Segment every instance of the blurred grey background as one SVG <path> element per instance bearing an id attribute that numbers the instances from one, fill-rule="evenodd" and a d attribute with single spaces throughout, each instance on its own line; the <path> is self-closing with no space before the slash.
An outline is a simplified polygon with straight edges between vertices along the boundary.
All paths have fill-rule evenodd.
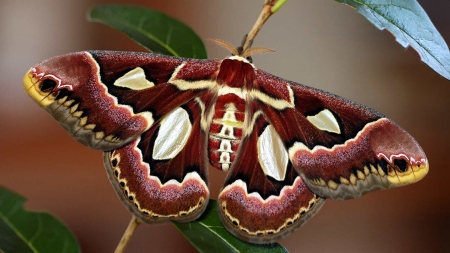
<path id="1" fill-rule="evenodd" d="M 254 45 L 275 49 L 276 53 L 253 56 L 256 66 L 275 75 L 334 93 L 374 108 L 395 121 L 414 136 L 426 152 L 431 165 L 429 175 L 419 183 L 405 187 L 372 193 L 358 199 L 347 201 L 328 201 L 319 213 L 300 229 L 280 242 L 291 252 L 450 252 L 450 193 L 449 188 L 450 112 L 450 81 L 440 76 L 423 63 L 415 50 L 402 48 L 388 31 L 380 31 L 353 10 L 332 0 L 297 0 L 289 2 L 269 20 L 256 39 Z M 71 139 L 53 119 L 28 98 L 22 87 L 22 77 L 31 66 L 51 56 L 88 49 L 146 51 L 120 33 L 103 25 L 86 21 L 86 11 L 94 4 L 108 1 L 70 0 L 66 1 L 48 0 L 0 0 L 0 184 L 28 198 L 26 208 L 48 211 L 56 215 L 68 225 L 76 235 L 84 252 L 113 252 L 129 220 L 130 216 L 115 194 L 106 176 L 102 163 L 101 152 L 88 149 Z M 263 4 L 263 0 L 243 1 L 239 0 L 217 1 L 198 0 L 182 1 L 169 0 L 163 1 L 116 0 L 115 3 L 137 4 L 157 9 L 177 18 L 191 26 L 203 38 L 219 38 L 238 45 L 254 23 Z M 131 241 L 127 252 L 197 252 L 170 223 L 156 226 L 141 225 Z M 450 1 L 420 1 L 446 42 L 450 43 Z M 216 198 L 224 177 L 220 171 L 211 170 L 212 197 Z M 223 58 L 229 53 L 211 43 L 205 42 L 211 58 Z"/>

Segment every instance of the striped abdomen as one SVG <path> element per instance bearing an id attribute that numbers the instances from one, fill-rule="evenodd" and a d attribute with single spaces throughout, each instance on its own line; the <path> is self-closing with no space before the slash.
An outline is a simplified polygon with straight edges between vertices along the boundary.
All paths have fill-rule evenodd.
<path id="1" fill-rule="evenodd" d="M 211 165 L 221 170 L 226 171 L 230 168 L 232 163 L 234 160 L 242 138 L 242 129 L 245 117 L 245 101 L 237 95 L 232 93 L 228 93 L 219 96 L 215 105 L 215 110 L 209 133 L 209 158 Z"/>

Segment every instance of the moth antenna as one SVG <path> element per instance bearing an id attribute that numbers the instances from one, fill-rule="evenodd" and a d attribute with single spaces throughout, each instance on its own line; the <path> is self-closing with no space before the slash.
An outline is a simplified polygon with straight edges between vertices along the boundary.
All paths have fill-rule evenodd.
<path id="1" fill-rule="evenodd" d="M 250 48 L 244 51 L 243 50 L 243 46 L 236 48 L 230 43 L 219 39 L 207 39 L 210 41 L 226 49 L 231 52 L 232 55 L 243 56 L 241 57 L 246 58 L 251 62 L 252 62 L 252 60 L 250 56 L 254 54 L 261 53 L 275 52 L 275 50 L 268 48 L 264 47 L 260 47 Z M 245 35 L 244 40 L 246 37 Z"/>
<path id="2" fill-rule="evenodd" d="M 256 47 L 254 48 L 250 48 L 244 51 L 241 55 L 242 57 L 246 58 L 254 54 L 261 53 L 271 53 L 276 51 L 274 50 L 269 48 L 263 47 Z"/>
<path id="3" fill-rule="evenodd" d="M 210 41 L 228 50 L 233 55 L 240 55 L 238 51 L 231 43 L 218 39 L 207 39 Z"/>

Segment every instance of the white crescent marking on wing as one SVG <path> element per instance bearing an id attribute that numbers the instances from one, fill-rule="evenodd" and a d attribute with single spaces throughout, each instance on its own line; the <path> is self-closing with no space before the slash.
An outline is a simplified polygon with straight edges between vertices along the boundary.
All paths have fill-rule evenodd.
<path id="1" fill-rule="evenodd" d="M 153 87 L 155 84 L 152 82 L 146 79 L 146 77 L 145 73 L 143 69 L 139 67 L 137 67 L 123 75 L 123 76 L 117 79 L 114 83 L 115 86 L 127 88 L 134 90 L 141 90 Z"/>
<path id="2" fill-rule="evenodd" d="M 276 131 L 272 126 L 273 125 L 268 125 L 258 139 L 257 145 L 258 153 L 258 158 L 265 175 L 270 176 L 274 178 L 279 181 L 283 181 L 285 178 L 287 168 L 288 160 L 289 160 L 287 152 L 283 142 Z"/>
<path id="3" fill-rule="evenodd" d="M 155 142 L 152 157 L 156 160 L 161 160 L 170 159 L 176 156 L 184 147 L 190 135 L 192 128 L 188 113 L 182 108 L 178 108 L 169 114 L 162 120 L 159 132 Z"/>
<path id="4" fill-rule="evenodd" d="M 327 109 L 325 109 L 313 116 L 308 116 L 306 117 L 308 121 L 312 123 L 315 127 L 323 131 L 340 134 L 341 133 L 339 125 L 336 119 L 332 113 Z"/>

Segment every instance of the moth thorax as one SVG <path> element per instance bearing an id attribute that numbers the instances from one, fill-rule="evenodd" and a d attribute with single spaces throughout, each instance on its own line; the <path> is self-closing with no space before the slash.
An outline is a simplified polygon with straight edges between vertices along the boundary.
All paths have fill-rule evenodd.
<path id="1" fill-rule="evenodd" d="M 209 144 L 208 148 L 209 154 L 209 160 L 211 165 L 221 170 L 227 171 L 231 166 L 234 160 L 242 138 L 242 129 L 245 118 L 245 101 L 241 96 L 230 91 L 230 92 L 219 95 L 215 105 L 213 119 L 210 127 L 209 138 Z M 224 88 L 225 92 L 230 90 Z"/>
<path id="2" fill-rule="evenodd" d="M 222 61 L 217 79 L 218 84 L 223 84 L 232 87 L 247 87 L 253 84 L 253 82 L 255 79 L 255 68 L 248 61 L 241 57 L 233 56 Z"/>

